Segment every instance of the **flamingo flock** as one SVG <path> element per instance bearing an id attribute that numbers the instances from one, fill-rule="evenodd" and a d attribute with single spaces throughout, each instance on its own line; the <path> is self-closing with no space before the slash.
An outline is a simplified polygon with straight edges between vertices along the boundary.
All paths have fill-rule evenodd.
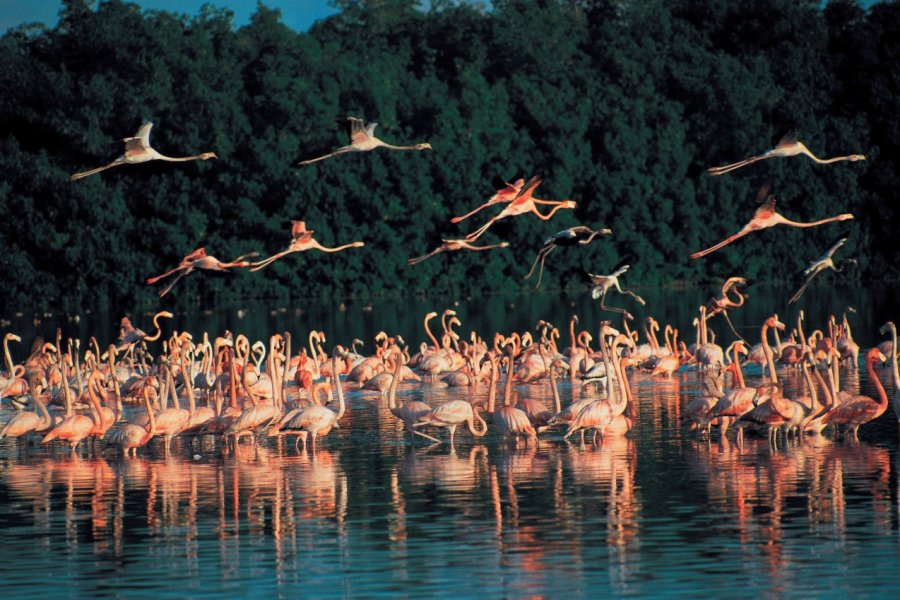
<path id="1" fill-rule="evenodd" d="M 465 339 L 455 330 L 463 324 L 453 309 L 442 312 L 439 335 L 430 328 L 439 313 L 429 312 L 422 322 L 425 340 L 414 355 L 401 336 L 379 332 L 367 357 L 354 350 L 360 340 L 325 351 L 326 333 L 313 329 L 304 348 L 293 348 L 290 331 L 255 342 L 227 330 L 216 336 L 167 329 L 160 319 L 174 317 L 166 311 L 153 315 L 154 335 L 145 335 L 124 318 L 118 341 L 103 351 L 93 338 L 82 353 L 79 340 L 36 341 L 36 351 L 17 365 L 8 346 L 20 338 L 10 333 L 4 337 L 5 370 L 1 395 L 33 409 L 19 411 L 2 426 L 0 437 L 60 447 L 75 455 L 85 447 L 132 456 L 157 448 L 152 440 L 161 438 L 161 453 L 193 451 L 195 440 L 211 437 L 221 453 L 234 452 L 240 443 L 256 446 L 268 439 L 293 437 L 297 452 L 316 451 L 333 430 L 354 426 L 346 417 L 363 403 L 386 403 L 386 417 L 409 435 L 409 444 L 457 444 L 461 433 L 477 441 L 488 436 L 499 444 L 594 443 L 625 436 L 650 417 L 632 386 L 661 385 L 687 370 L 697 371 L 703 392 L 697 397 L 682 396 L 681 424 L 705 437 L 761 433 L 773 447 L 830 431 L 855 440 L 860 429 L 883 415 L 891 401 L 878 369 L 890 360 L 893 408 L 900 424 L 900 373 L 896 354 L 897 332 L 891 321 L 879 329 L 890 344 L 890 357 L 877 346 L 863 351 L 865 372 L 875 393 L 872 397 L 843 381 L 860 367 L 848 319 L 829 318 L 827 338 L 818 329 L 807 337 L 802 310 L 787 342 L 780 341 L 788 326 L 774 314 L 766 318 L 759 330 L 761 353 L 768 371 L 748 382 L 744 373 L 751 350 L 738 338 L 725 350 L 709 340 L 707 306 L 701 306 L 695 324 L 698 341 L 690 347 L 678 339 L 678 327 L 665 325 L 665 345 L 658 342 L 659 322 L 646 318 L 643 339 L 629 327 L 629 315 L 623 315 L 621 331 L 605 320 L 594 338 L 589 331 L 577 331 L 578 317 L 569 320 L 570 347 L 559 347 L 560 330 L 542 319 L 531 332 L 495 333 L 485 339 L 474 330 Z M 455 393 L 442 403 L 403 400 L 406 390 L 452 387 Z M 532 386 L 547 386 L 552 405 L 530 396 Z M 803 384 L 788 386 L 781 377 L 792 370 L 802 372 Z M 727 282 L 723 298 L 738 282 Z"/>

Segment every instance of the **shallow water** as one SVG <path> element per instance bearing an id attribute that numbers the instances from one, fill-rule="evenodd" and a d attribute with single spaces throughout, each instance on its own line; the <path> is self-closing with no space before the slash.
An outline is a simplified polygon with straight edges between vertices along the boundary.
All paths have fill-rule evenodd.
<path id="1" fill-rule="evenodd" d="M 171 457 L 163 458 L 161 444 L 131 460 L 85 447 L 74 460 L 65 451 L 0 440 L 0 544 L 5 565 L 0 597 L 167 595 L 176 597 L 230 594 L 325 597 L 408 596 L 560 597 L 681 595 L 783 596 L 788 594 L 896 596 L 900 589 L 900 513 L 896 418 L 891 409 L 877 422 L 861 428 L 859 443 L 826 436 L 770 446 L 764 438 L 702 440 L 678 426 L 679 413 L 700 389 L 700 376 L 684 370 L 669 382 L 635 374 L 630 382 L 640 408 L 636 427 L 625 439 L 610 439 L 598 446 L 560 441 L 561 434 L 549 434 L 536 448 L 503 444 L 490 433 L 480 440 L 458 430 L 456 447 L 412 445 L 377 393 L 349 391 L 347 415 L 315 452 L 296 452 L 291 441 L 264 440 L 258 450 L 243 442 L 236 453 L 223 454 L 210 438 L 192 446 L 176 439 Z M 562 323 L 577 299 L 547 297 L 540 307 L 535 299 L 499 300 L 499 315 L 488 304 L 459 306 L 464 332 L 525 329 L 543 315 Z M 329 343 L 371 335 L 370 330 L 410 327 L 409 341 L 425 339 L 416 323 L 425 310 L 418 305 L 393 313 L 330 313 Z M 400 398 L 437 404 L 451 398 L 483 398 L 488 390 L 437 389 L 419 384 L 403 384 Z M 885 304 L 859 311 L 855 337 L 866 345 L 878 340 Z M 865 373 L 846 369 L 842 377 L 848 388 L 875 395 Z M 515 393 L 553 404 L 547 383 L 515 386 Z M 563 404 L 594 391 L 560 381 Z M 292 314 L 263 317 L 261 327 L 295 327 Z M 800 390 L 800 375 L 786 373 L 786 390 Z M 370 322 L 362 331 L 340 328 L 354 319 Z M 234 316 L 216 315 L 216 328 L 230 326 Z M 205 315 L 195 315 L 184 324 L 201 328 Z M 759 380 L 759 370 L 748 372 L 748 386 Z M 878 372 L 891 394 L 889 371 Z M 13 412 L 4 402 L 0 422 Z"/>

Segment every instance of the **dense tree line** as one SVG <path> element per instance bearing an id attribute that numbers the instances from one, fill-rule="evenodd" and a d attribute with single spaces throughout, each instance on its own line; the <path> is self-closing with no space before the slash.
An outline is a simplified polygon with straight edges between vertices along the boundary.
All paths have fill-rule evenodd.
<path id="1" fill-rule="evenodd" d="M 281 24 L 279 13 L 261 5 L 249 24 L 236 29 L 227 10 L 208 8 L 193 17 L 146 10 L 120 0 L 66 0 L 57 27 L 21 27 L 0 38 L 0 207 L 6 308 L 146 305 L 158 301 L 142 280 L 170 267 L 198 245 L 225 261 L 254 248 L 266 256 L 288 245 L 291 218 L 303 218 L 325 245 L 365 240 L 365 248 L 334 255 L 294 254 L 257 273 L 187 277 L 164 302 L 189 304 L 227 298 L 283 300 L 329 294 L 510 290 L 531 285 L 522 279 L 545 236 L 576 223 L 613 228 L 613 239 L 553 253 L 544 276 L 545 288 L 580 284 L 579 268 L 602 273 L 628 254 L 634 258 L 630 284 L 697 282 L 737 274 L 760 279 L 784 279 L 822 252 L 842 230 L 852 234 L 842 253 L 860 260 L 852 278 L 897 277 L 900 253 L 896 239 L 900 180 L 900 3 L 879 3 L 865 10 L 855 1 L 754 0 L 710 3 L 705 0 L 495 0 L 490 10 L 466 3 L 436 0 L 423 9 L 416 0 L 337 0 L 341 12 L 301 34 Z M 412 268 L 405 261 L 479 226 L 491 211 L 454 226 L 448 222 L 493 194 L 492 179 L 542 174 L 538 197 L 577 200 L 576 211 L 562 211 L 548 223 L 527 216 L 498 224 L 482 240 L 511 242 L 507 250 L 441 255 Z M 740 228 L 753 215 L 757 187 L 772 181 L 782 214 L 803 221 L 851 211 L 857 220 L 816 230 L 773 230 L 753 235 L 699 262 L 687 257 Z M 219 161 L 125 166 L 76 182 L 67 179 L 75 171 L 103 164 L 121 153 L 121 138 L 132 134 L 144 119 L 154 121 L 153 146 L 170 155 L 216 151 Z M 341 156 L 304 168 L 296 163 L 347 143 L 333 119 L 346 114 L 377 121 L 381 138 L 400 144 L 430 141 L 434 152 L 378 152 Z M 818 156 L 865 153 L 869 161 L 820 166 L 802 157 L 767 161 L 716 179 L 704 170 L 768 149 L 779 134 L 793 127 Z"/>

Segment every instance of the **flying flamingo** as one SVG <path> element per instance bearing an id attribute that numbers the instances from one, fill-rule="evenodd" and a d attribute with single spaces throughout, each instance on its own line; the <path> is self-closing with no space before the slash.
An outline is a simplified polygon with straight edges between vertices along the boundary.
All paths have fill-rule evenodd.
<path id="1" fill-rule="evenodd" d="M 790 132 L 779 141 L 774 148 L 760 155 L 751 157 L 747 159 L 719 167 L 712 167 L 706 171 L 713 176 L 718 176 L 762 160 L 778 157 L 790 157 L 803 154 L 820 164 L 827 164 L 840 161 L 855 161 L 866 160 L 866 156 L 857 154 L 826 159 L 818 158 L 803 144 L 797 140 L 795 132 Z"/>
<path id="2" fill-rule="evenodd" d="M 844 267 L 848 264 L 856 264 L 856 260 L 851 258 L 842 261 L 839 268 L 834 265 L 833 256 L 839 248 L 843 246 L 849 238 L 847 236 L 843 236 L 834 242 L 830 248 L 818 258 L 809 264 L 802 274 L 805 279 L 803 284 L 787 303 L 790 304 L 800 299 L 806 290 L 812 279 L 821 272 L 829 268 L 839 273 L 843 271 Z"/>
<path id="3" fill-rule="evenodd" d="M 466 240 L 470 242 L 476 240 L 496 222 L 510 216 L 516 216 L 531 212 L 542 220 L 549 220 L 559 209 L 572 209 L 576 208 L 576 203 L 570 200 L 560 201 L 550 201 L 537 199 L 532 196 L 533 192 L 542 182 L 540 177 L 534 175 L 525 185 L 513 201 L 500 212 L 481 227 L 467 236 Z M 552 210 L 546 215 L 541 214 L 536 206 L 540 204 L 553 206 Z"/>
<path id="4" fill-rule="evenodd" d="M 632 318 L 629 312 L 624 309 L 613 307 L 606 307 L 605 302 L 606 295 L 613 287 L 620 293 L 632 296 L 639 304 L 644 305 L 646 304 L 642 298 L 630 290 L 623 290 L 619 281 L 619 277 L 628 271 L 630 266 L 625 264 L 618 267 L 612 274 L 606 275 L 597 275 L 585 272 L 593 286 L 591 294 L 593 299 L 601 299 L 600 306 L 602 310 L 606 310 L 623 314 L 628 318 Z"/>
<path id="5" fill-rule="evenodd" d="M 588 245 L 597 235 L 612 235 L 612 229 L 605 228 L 595 231 L 584 225 L 569 228 L 558 232 L 545 240 L 543 246 L 537 255 L 530 271 L 524 278 L 528 280 L 531 276 L 540 260 L 540 267 L 538 280 L 535 288 L 539 287 L 541 282 L 545 259 L 552 251 L 558 247 L 565 247 L 579 245 Z"/>
<path id="6" fill-rule="evenodd" d="M 295 252 L 300 252 L 313 249 L 328 253 L 338 252 L 350 248 L 356 248 L 365 246 L 363 242 L 359 241 L 332 248 L 328 248 L 323 246 L 311 236 L 316 232 L 313 230 L 307 230 L 304 221 L 297 220 L 293 220 L 291 232 L 292 240 L 287 249 L 259 262 L 252 263 L 250 271 L 257 271 L 288 254 Z"/>
<path id="7" fill-rule="evenodd" d="M 199 155 L 183 157 L 171 157 L 160 154 L 150 144 L 150 132 L 153 125 L 150 121 L 144 121 L 134 137 L 124 138 L 125 146 L 125 153 L 107 165 L 83 172 L 76 173 L 69 178 L 72 182 L 97 173 L 107 169 L 125 164 L 136 164 L 156 160 L 161 160 L 171 162 L 181 162 L 197 160 L 207 160 L 211 158 L 218 158 L 214 152 L 206 152 Z"/>
<path id="8" fill-rule="evenodd" d="M 463 250 L 478 251 L 484 251 L 499 248 L 505 248 L 509 246 L 509 242 L 503 242 L 496 244 L 484 246 L 474 246 L 465 240 L 451 240 L 443 239 L 441 245 L 425 255 L 408 259 L 407 264 L 414 265 L 440 253 Z"/>
<path id="9" fill-rule="evenodd" d="M 776 212 L 775 207 L 776 199 L 774 195 L 769 194 L 769 186 L 763 186 L 758 193 L 758 198 L 761 203 L 754 216 L 740 231 L 717 244 L 702 251 L 697 252 L 691 255 L 692 259 L 700 258 L 709 254 L 752 232 L 772 227 L 776 225 L 782 224 L 794 227 L 806 228 L 836 221 L 843 221 L 855 218 L 851 214 L 847 213 L 824 219 L 807 223 L 793 221 L 788 219 Z"/>
<path id="10" fill-rule="evenodd" d="M 524 184 L 524 179 L 520 178 L 513 183 L 503 182 L 504 186 L 499 188 L 496 192 L 488 201 L 462 216 L 455 217 L 450 220 L 451 223 L 458 223 L 485 208 L 496 204 L 512 202 L 518 195 Z"/>
<path id="11" fill-rule="evenodd" d="M 252 263 L 243 259 L 257 257 L 257 253 L 253 252 L 240 256 L 230 262 L 223 262 L 212 256 L 207 255 L 204 246 L 196 249 L 182 259 L 181 263 L 176 267 L 162 274 L 145 280 L 147 284 L 153 284 L 162 279 L 180 271 L 177 277 L 165 288 L 158 295 L 164 297 L 180 279 L 197 269 L 203 269 L 223 272 L 230 268 L 250 266 Z"/>
<path id="12" fill-rule="evenodd" d="M 301 161 L 298 165 L 307 165 L 341 154 L 352 152 L 370 151 L 380 147 L 392 150 L 418 150 L 433 149 L 429 143 L 419 143 L 412 146 L 397 146 L 386 143 L 374 136 L 374 131 L 379 123 L 372 122 L 367 124 L 361 119 L 354 117 L 346 117 L 346 123 L 351 141 L 350 145 L 344 146 L 331 153 L 312 159 Z"/>

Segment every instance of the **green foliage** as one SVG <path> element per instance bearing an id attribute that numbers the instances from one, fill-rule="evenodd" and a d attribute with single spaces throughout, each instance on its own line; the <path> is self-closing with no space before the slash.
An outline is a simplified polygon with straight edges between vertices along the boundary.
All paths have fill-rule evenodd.
<path id="1" fill-rule="evenodd" d="M 199 245 L 224 261 L 254 249 L 266 256 L 288 245 L 290 219 L 304 218 L 325 246 L 364 240 L 366 248 L 335 254 L 293 254 L 257 273 L 191 276 L 180 282 L 166 303 L 210 303 L 237 298 L 291 301 L 302 297 L 513 290 L 531 285 L 521 279 L 545 237 L 576 223 L 613 228 L 614 237 L 582 248 L 558 249 L 547 262 L 544 287 L 569 286 L 579 268 L 602 273 L 627 255 L 633 257 L 629 283 L 664 284 L 740 275 L 782 279 L 820 253 L 842 229 L 776 230 L 753 235 L 699 262 L 687 256 L 738 230 L 753 215 L 755 191 L 764 180 L 774 183 L 780 210 L 791 219 L 810 220 L 848 211 L 857 215 L 844 254 L 858 257 L 860 277 L 897 277 L 900 259 L 896 235 L 900 188 L 900 4 L 884 2 L 864 11 L 856 1 L 751 0 L 734 4 L 689 0 L 494 0 L 492 9 L 454 0 L 339 0 L 340 13 L 299 34 L 283 25 L 279 12 L 261 5 L 249 24 L 235 29 L 230 12 L 206 6 L 195 17 L 146 10 L 125 1 L 67 0 L 55 29 L 24 27 L 0 37 L 0 210 L 6 309 L 157 304 L 156 290 L 142 284 Z M 509 179 L 542 174 L 541 198 L 574 199 L 579 205 L 547 222 L 526 216 L 499 222 L 483 238 L 484 243 L 511 242 L 508 250 L 443 254 L 410 268 L 405 260 L 466 234 L 499 210 L 493 207 L 455 226 L 448 222 L 491 196 L 493 177 Z M 168 155 L 216 151 L 219 161 L 124 166 L 72 184 L 69 174 L 106 163 L 122 152 L 120 138 L 131 135 L 145 118 L 154 121 L 153 145 Z M 824 167 L 802 158 L 768 161 L 717 179 L 704 175 L 705 168 L 765 151 L 780 134 L 793 127 L 820 157 L 864 152 L 871 160 Z M 430 141 L 433 152 L 376 152 L 344 155 L 304 168 L 295 163 L 347 143 L 335 120 L 348 114 L 379 122 L 378 136 L 397 145 Z"/>

